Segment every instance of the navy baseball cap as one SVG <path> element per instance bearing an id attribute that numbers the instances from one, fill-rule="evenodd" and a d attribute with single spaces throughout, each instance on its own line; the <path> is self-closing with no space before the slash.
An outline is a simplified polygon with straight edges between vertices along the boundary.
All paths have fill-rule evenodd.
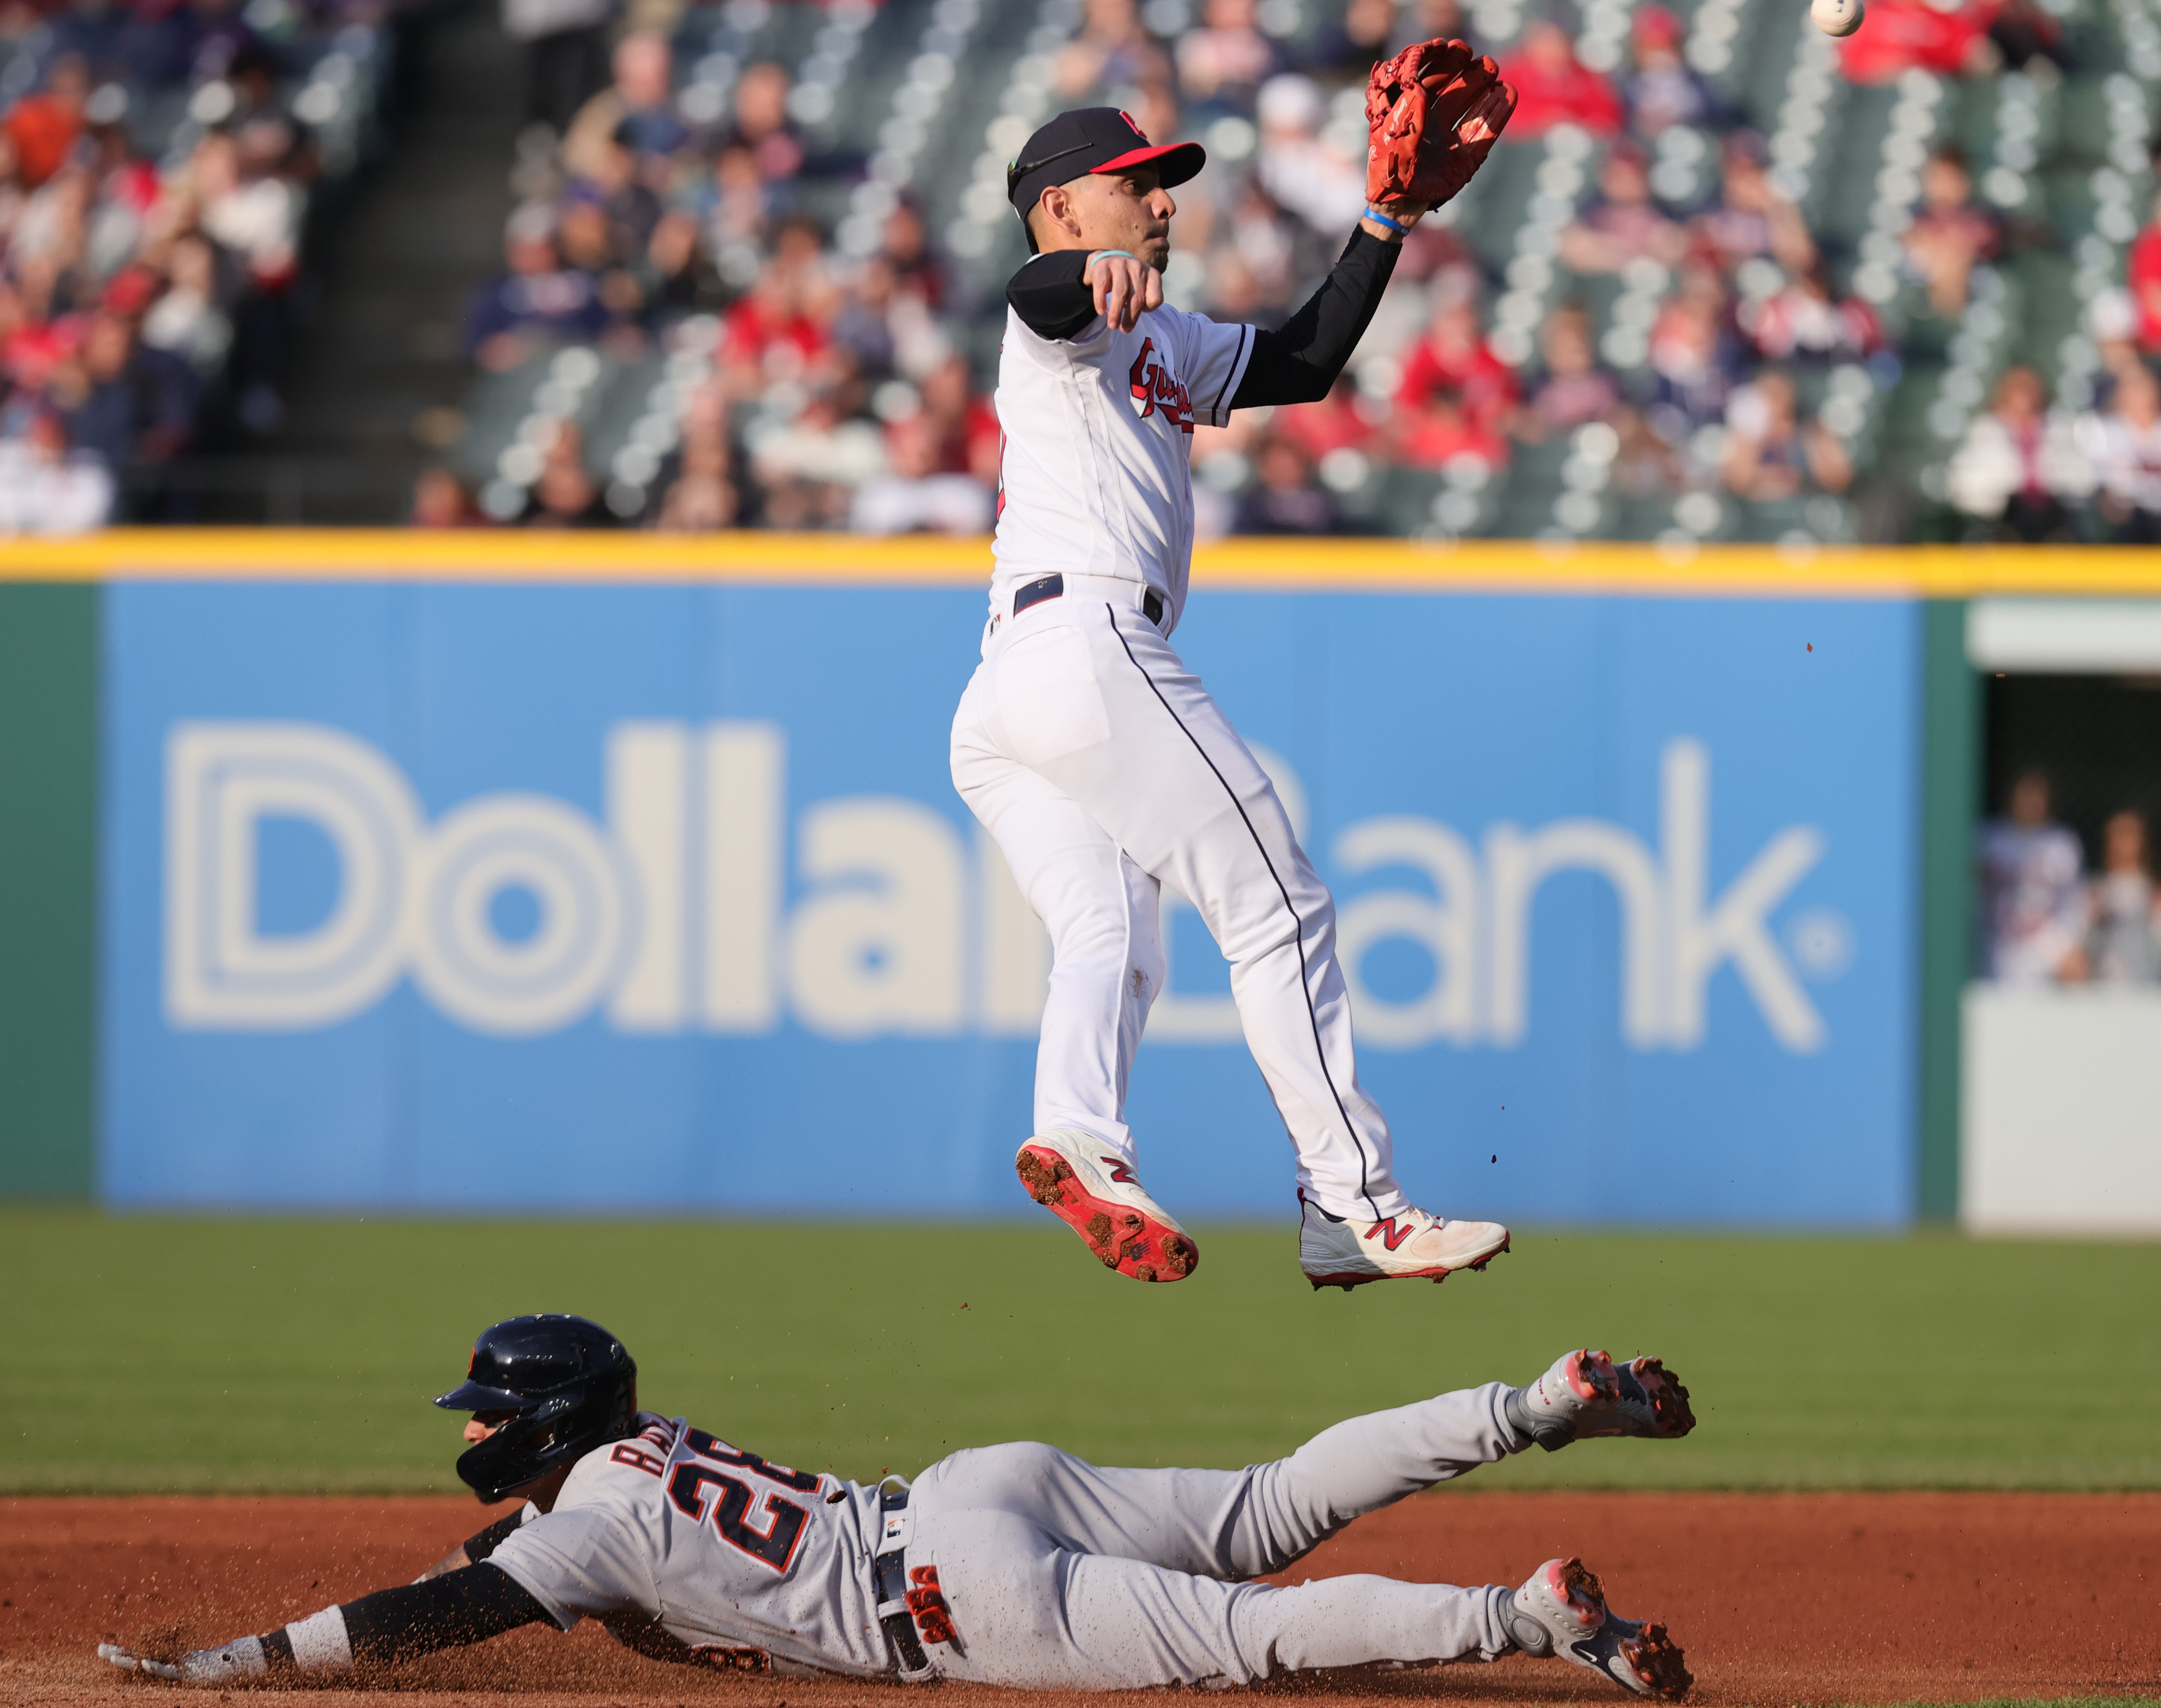
<path id="1" fill-rule="evenodd" d="M 1034 133 L 1007 169 L 1008 195 L 1023 221 L 1044 189 L 1086 175 L 1127 170 L 1145 164 L 1157 166 L 1164 187 L 1182 184 L 1196 175 L 1205 164 L 1205 152 L 1197 142 L 1154 146 L 1130 115 L 1112 107 L 1075 109 L 1060 114 Z"/>

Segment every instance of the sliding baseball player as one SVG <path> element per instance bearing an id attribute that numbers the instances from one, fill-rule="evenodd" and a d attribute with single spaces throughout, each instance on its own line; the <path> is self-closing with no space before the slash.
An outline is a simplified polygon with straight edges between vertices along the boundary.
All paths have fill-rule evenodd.
<path id="1" fill-rule="evenodd" d="M 1035 1082 L 1034 1132 L 1016 1158 L 1023 1185 L 1122 1274 L 1162 1283 L 1182 1278 L 1198 1263 L 1195 1242 L 1142 1187 L 1123 1109 L 1131 1063 L 1164 976 L 1159 888 L 1169 883 L 1195 906 L 1227 960 L 1243 1030 L 1294 1144 L 1302 1218 L 1300 1264 L 1315 1288 L 1478 1268 L 1509 1245 L 1505 1226 L 1439 1217 L 1412 1205 L 1397 1182 L 1387 1122 L 1359 1084 L 1330 896 L 1301 849 L 1268 776 L 1169 640 L 1185 610 L 1194 528 L 1189 445 L 1196 423 L 1222 426 L 1233 409 L 1320 400 L 1336 379 L 1379 302 L 1409 228 L 1469 182 L 1514 109 L 1514 92 L 1461 42 L 1428 42 L 1375 69 L 1367 97 L 1372 140 L 1366 215 L 1322 287 L 1278 331 L 1216 322 L 1164 304 L 1174 187 L 1201 169 L 1199 144 L 1153 145 L 1128 116 L 1108 107 L 1065 112 L 1036 132 L 1008 170 L 1008 192 L 1036 253 L 1013 279 L 996 404 L 1004 435 L 1002 490 L 983 659 L 961 700 L 951 736 L 956 787 L 995 839 L 1054 948 Z"/>
<path id="2" fill-rule="evenodd" d="M 1575 1559 L 1548 1560 L 1513 1590 L 1346 1575 L 1281 1589 L 1250 1580 L 1284 1569 L 1356 1517 L 1514 1453 L 1602 1435 L 1676 1439 L 1694 1426 L 1686 1390 L 1653 1358 L 1617 1365 L 1602 1351 L 1572 1351 L 1523 1389 L 1496 1383 L 1335 1425 L 1282 1461 L 1234 1471 L 1101 1469 L 1049 1446 L 1027 1442 L 961 1451 L 904 1485 L 864 1486 L 773 1463 L 686 1423 L 637 1409 L 635 1363 L 606 1330 L 577 1317 L 534 1315 L 496 1324 L 476 1343 L 465 1382 L 435 1403 L 472 1414 L 457 1472 L 484 1500 L 522 1502 L 412 1584 L 385 1589 L 211 1649 L 160 1657 L 107 1643 L 98 1652 L 114 1664 L 161 1679 L 214 1686 L 364 1671 L 539 1622 L 567 1630 L 588 1617 L 642 1653 L 726 1669 L 1085 1690 L 1250 1683 L 1309 1669 L 1530 1655 L 1570 1661 L 1637 1695 L 1679 1700 L 1693 1680 L 1663 1627 L 1626 1621 L 1607 1608 L 1598 1579 Z"/>

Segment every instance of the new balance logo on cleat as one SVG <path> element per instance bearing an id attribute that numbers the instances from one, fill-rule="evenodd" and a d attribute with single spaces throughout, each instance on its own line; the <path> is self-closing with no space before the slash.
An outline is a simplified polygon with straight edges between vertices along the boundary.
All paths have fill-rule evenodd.
<path id="1" fill-rule="evenodd" d="M 1137 1179 L 1128 1166 L 1117 1158 L 1107 1156 L 1101 1159 L 1110 1167 L 1109 1179 L 1120 1184 L 1138 1184 Z"/>
<path id="2" fill-rule="evenodd" d="M 1392 1278 L 1424 1278 L 1439 1282 L 1459 1268 L 1479 1269 L 1508 1247 L 1508 1231 L 1498 1224 L 1441 1219 L 1414 1207 L 1355 1226 L 1301 1195 L 1300 1267 L 1315 1289 L 1331 1284 L 1347 1289 L 1372 1281 Z"/>

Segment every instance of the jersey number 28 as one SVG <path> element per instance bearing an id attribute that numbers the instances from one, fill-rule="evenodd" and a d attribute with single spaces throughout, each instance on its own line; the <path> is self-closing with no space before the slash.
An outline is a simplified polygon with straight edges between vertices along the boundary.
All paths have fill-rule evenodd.
<path id="1" fill-rule="evenodd" d="M 768 1490 L 755 1490 L 737 1477 L 705 1462 L 680 1463 L 669 1477 L 668 1492 L 674 1506 L 695 1523 L 706 1517 L 706 1484 L 718 1491 L 711 1507 L 712 1521 L 720 1535 L 735 1548 L 784 1575 L 810 1516 L 805 1509 Z M 689 1432 L 689 1444 L 700 1458 L 732 1466 L 792 1488 L 815 1492 L 819 1481 L 815 1475 L 769 1464 L 755 1455 L 734 1450 L 695 1428 Z"/>

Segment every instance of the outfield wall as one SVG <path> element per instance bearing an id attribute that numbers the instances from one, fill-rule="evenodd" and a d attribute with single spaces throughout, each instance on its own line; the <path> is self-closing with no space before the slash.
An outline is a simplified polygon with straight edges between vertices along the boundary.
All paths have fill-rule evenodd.
<path id="1" fill-rule="evenodd" d="M 0 1190 L 95 1190 L 114 1205 L 1009 1212 L 1048 952 L 1039 930 L 946 778 L 945 730 L 979 643 L 987 556 L 979 544 L 740 535 L 692 540 L 179 532 L 8 549 L 0 633 L 12 663 L 0 775 L 23 792 L 0 851 L 6 1013 Z M 1958 593 L 2140 590 L 2151 555 L 1658 553 L 1253 541 L 1204 553 L 1178 644 L 1270 767 L 1339 903 L 1366 1080 L 1393 1117 L 1405 1182 L 1424 1202 L 1542 1221 L 1895 1226 L 1955 1202 L 1959 980 L 1974 724 L 1945 664 Z M 1153 1190 L 1196 1214 L 1289 1209 L 1282 1130 L 1242 1045 L 1221 961 L 1190 908 L 1166 918 L 1173 968 L 1135 1074 L 1131 1114 Z M 96 708 L 96 893 L 88 903 L 86 771 Z"/>

